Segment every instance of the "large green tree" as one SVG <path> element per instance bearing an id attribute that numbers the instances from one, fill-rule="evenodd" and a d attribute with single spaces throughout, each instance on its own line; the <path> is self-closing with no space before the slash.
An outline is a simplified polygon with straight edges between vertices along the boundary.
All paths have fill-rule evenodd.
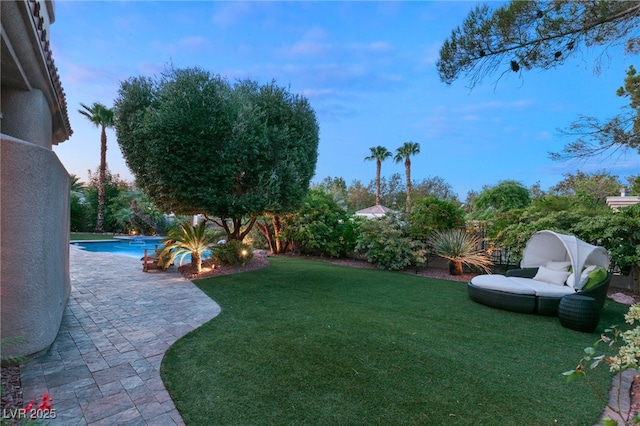
<path id="1" fill-rule="evenodd" d="M 575 1 L 512 1 L 493 10 L 486 4 L 478 6 L 471 11 L 461 26 L 454 29 L 441 48 L 437 67 L 442 81 L 449 84 L 461 77 L 467 78 L 472 87 L 481 82 L 484 77 L 500 73 L 518 72 L 534 69 L 548 69 L 564 63 L 571 58 L 582 55 L 582 50 L 597 47 L 607 48 L 612 44 L 626 42 L 628 51 L 638 51 L 638 44 L 635 38 L 640 20 L 640 3 L 632 1 L 591 0 Z"/>
<path id="2" fill-rule="evenodd" d="M 392 153 L 385 147 L 382 146 L 370 147 L 370 156 L 365 157 L 365 161 L 376 161 L 376 176 L 375 180 L 376 184 L 376 205 L 380 205 L 380 197 L 381 191 L 380 182 L 381 166 L 382 162 L 391 157 Z"/>
<path id="3" fill-rule="evenodd" d="M 353 213 L 371 206 L 375 201 L 375 193 L 373 192 L 359 180 L 352 181 L 347 190 L 347 199 L 348 211 Z"/>
<path id="4" fill-rule="evenodd" d="M 551 188 L 552 192 L 562 195 L 568 195 L 576 197 L 580 204 L 593 207 L 598 206 L 606 206 L 606 198 L 609 196 L 614 196 L 619 194 L 621 187 L 618 177 L 603 170 L 592 173 L 586 173 L 579 170 L 574 174 L 570 173 L 564 174 L 564 179 Z"/>
<path id="5" fill-rule="evenodd" d="M 82 108 L 77 111 L 86 117 L 93 124 L 101 129 L 101 142 L 98 185 L 98 206 L 95 232 L 103 232 L 104 215 L 105 205 L 105 191 L 107 167 L 106 155 L 107 151 L 107 143 L 106 128 L 113 127 L 114 123 L 114 111 L 100 103 L 95 102 L 90 106 L 80 103 Z"/>
<path id="6" fill-rule="evenodd" d="M 481 217 L 485 214 L 490 214 L 494 212 L 505 212 L 515 209 L 521 209 L 527 207 L 530 203 L 531 199 L 528 189 L 519 182 L 512 180 L 505 180 L 492 187 L 485 187 L 473 201 L 473 212 L 477 215 Z"/>
<path id="7" fill-rule="evenodd" d="M 457 194 L 453 191 L 453 187 L 442 178 L 437 176 L 426 178 L 419 182 L 414 182 L 412 185 L 412 195 L 417 198 L 429 196 L 434 196 L 443 200 L 457 201 Z"/>
<path id="8" fill-rule="evenodd" d="M 301 202 L 308 188 L 316 166 L 319 130 L 315 114 L 307 99 L 275 84 L 260 85 L 251 81 L 241 81 L 232 86 L 223 78 L 197 68 L 170 69 L 159 77 L 134 77 L 122 82 L 115 104 L 117 136 L 122 152 L 140 187 L 161 208 L 181 214 L 202 213 L 213 219 L 226 230 L 229 239 L 242 240 L 250 230 L 258 216 L 267 213 L 278 214 L 294 210 Z"/>
<path id="9" fill-rule="evenodd" d="M 411 178 L 411 157 L 417 155 L 420 151 L 420 144 L 415 142 L 410 141 L 405 143 L 396 149 L 396 154 L 393 160 L 397 163 L 404 161 L 406 184 L 406 203 L 405 208 L 407 212 L 410 212 L 411 194 L 412 185 Z"/>

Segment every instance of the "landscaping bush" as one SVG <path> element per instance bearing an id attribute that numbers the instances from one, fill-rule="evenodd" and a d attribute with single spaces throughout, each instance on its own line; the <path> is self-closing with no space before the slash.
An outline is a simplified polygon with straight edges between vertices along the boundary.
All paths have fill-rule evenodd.
<path id="1" fill-rule="evenodd" d="M 335 201 L 333 195 L 320 189 L 311 189 L 306 197 L 303 205 L 297 213 L 288 217 L 284 220 L 283 237 L 293 243 L 293 247 L 301 253 L 313 255 L 335 257 L 343 257 L 353 254 L 356 238 L 353 222 L 350 215 Z"/>
<path id="2" fill-rule="evenodd" d="M 436 231 L 431 235 L 428 241 L 429 246 L 433 247 L 433 251 L 439 256 L 449 261 L 449 273 L 452 275 L 462 275 L 463 271 L 463 265 L 483 270 L 486 273 L 490 273 L 491 261 L 485 252 L 479 248 L 479 238 L 463 229 L 447 229 L 449 230 Z"/>
<path id="3" fill-rule="evenodd" d="M 240 265 L 244 265 L 245 263 L 253 258 L 254 254 L 251 246 L 240 241 L 236 240 L 230 240 L 223 244 L 218 244 L 212 247 L 212 257 L 218 262 L 223 265 L 235 266 Z"/>
<path id="4" fill-rule="evenodd" d="M 463 227 L 465 225 L 464 212 L 458 202 L 452 201 L 442 200 L 434 196 L 427 196 L 413 201 L 410 215 L 410 233 L 413 238 L 423 240 L 429 237 L 430 234 L 436 231 Z"/>
<path id="5" fill-rule="evenodd" d="M 379 269 L 399 270 L 411 265 L 424 263 L 426 252 L 423 244 L 410 238 L 407 224 L 394 215 L 387 215 L 383 217 L 361 221 L 358 229 L 359 233 L 355 250 L 364 255 L 368 262 L 377 265 Z"/>

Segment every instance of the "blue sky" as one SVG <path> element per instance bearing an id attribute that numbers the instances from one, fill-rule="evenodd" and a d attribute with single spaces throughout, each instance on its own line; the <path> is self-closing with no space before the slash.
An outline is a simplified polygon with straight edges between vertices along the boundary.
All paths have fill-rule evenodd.
<path id="1" fill-rule="evenodd" d="M 178 68 L 198 66 L 233 81 L 238 78 L 276 82 L 306 96 L 316 112 L 320 127 L 319 157 L 314 183 L 328 176 L 344 178 L 349 185 L 355 178 L 366 184 L 375 177 L 375 164 L 364 160 L 372 146 L 382 145 L 393 151 L 407 141 L 419 142 L 422 152 L 412 159 L 412 176 L 415 181 L 437 176 L 448 182 L 463 201 L 469 189 L 479 191 L 485 185 L 491 186 L 510 178 L 530 186 L 538 181 L 545 190 L 559 182 L 565 173 L 607 171 L 622 178 L 640 173 L 640 157 L 636 154 L 577 162 L 560 163 L 549 160 L 547 151 L 558 151 L 570 140 L 558 133 L 580 115 L 606 118 L 617 114 L 626 101 L 614 95 L 635 57 L 624 54 L 621 48 L 583 51 L 581 55 L 556 70 L 504 75 L 495 86 L 498 75 L 492 76 L 471 91 L 463 79 L 450 86 L 440 82 L 435 66 L 441 45 L 454 27 L 460 24 L 477 2 L 242 2 L 56 1 L 56 21 L 51 27 L 52 50 L 67 97 L 73 137 L 54 148 L 67 170 L 87 181 L 87 169 L 95 170 L 99 163 L 99 131 L 77 112 L 80 103 L 100 102 L 112 107 L 120 82 L 134 76 L 159 74 L 169 63 Z M 108 131 L 108 167 L 126 180 L 133 180 L 118 148 L 114 131 Z M 389 160 L 382 165 L 382 176 L 404 173 L 404 167 Z M 601 72 L 593 72 L 595 58 L 600 57 Z"/>

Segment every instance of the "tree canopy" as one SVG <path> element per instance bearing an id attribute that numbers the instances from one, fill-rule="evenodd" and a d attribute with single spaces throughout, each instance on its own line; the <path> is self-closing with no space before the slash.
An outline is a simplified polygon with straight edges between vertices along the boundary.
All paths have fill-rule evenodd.
<path id="1" fill-rule="evenodd" d="M 316 165 L 319 130 L 315 114 L 307 99 L 271 82 L 262 86 L 250 80 L 231 85 L 221 77 L 197 68 L 170 70 L 158 77 L 134 77 L 122 82 L 115 104 L 117 137 L 125 160 L 136 177 L 136 183 L 161 208 L 181 214 L 203 214 L 220 218 L 230 238 L 242 239 L 249 229 L 240 232 L 241 219 L 251 217 L 250 228 L 256 216 L 268 212 L 275 213 L 292 211 L 300 204 L 308 189 Z M 233 224 L 231 228 L 226 228 L 229 218 Z"/>
<path id="2" fill-rule="evenodd" d="M 624 107 L 623 112 L 607 120 L 602 120 L 595 117 L 582 116 L 571 124 L 563 133 L 569 136 L 578 136 L 577 140 L 566 145 L 561 152 L 550 152 L 550 158 L 554 160 L 562 160 L 574 158 L 585 158 L 609 152 L 613 154 L 617 151 L 635 150 L 640 155 L 640 78 L 634 66 L 630 66 L 627 71 L 623 86 L 618 89 L 616 94 L 621 97 L 629 98 L 630 104 Z"/>
<path id="3" fill-rule="evenodd" d="M 485 188 L 473 201 L 473 210 L 472 217 L 477 218 L 485 218 L 487 214 L 491 215 L 494 212 L 505 212 L 516 209 L 521 209 L 526 207 L 530 204 L 531 200 L 529 191 L 519 182 L 511 180 L 505 180 L 493 187 Z"/>
<path id="4" fill-rule="evenodd" d="M 593 0 L 575 1 L 513 1 L 494 10 L 484 3 L 471 11 L 461 26 L 454 29 L 441 48 L 437 68 L 442 81 L 449 84 L 461 77 L 467 78 L 472 88 L 485 77 L 498 73 L 520 72 L 524 70 L 553 68 L 580 54 L 583 48 L 601 47 L 605 48 L 617 43 L 626 43 L 627 51 L 638 52 L 638 42 L 633 36 L 637 33 L 640 20 L 640 3 L 628 1 Z"/>
<path id="5" fill-rule="evenodd" d="M 575 196 L 582 204 L 595 206 L 594 205 L 606 206 L 606 197 L 618 195 L 622 186 L 617 176 L 611 174 L 604 170 L 592 173 L 586 173 L 579 170 L 574 174 L 570 173 L 564 174 L 564 179 L 551 188 L 551 191 L 561 195 L 568 195 Z"/>

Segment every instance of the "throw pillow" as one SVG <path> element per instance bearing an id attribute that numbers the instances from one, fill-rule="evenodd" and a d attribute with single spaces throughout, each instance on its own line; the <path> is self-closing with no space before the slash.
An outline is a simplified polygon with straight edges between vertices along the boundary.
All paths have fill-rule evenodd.
<path id="1" fill-rule="evenodd" d="M 582 290 L 586 290 L 590 288 L 595 286 L 605 280 L 607 276 L 607 272 L 605 268 L 600 267 L 595 269 L 589 273 L 587 281 L 582 288 Z"/>
<path id="2" fill-rule="evenodd" d="M 536 274 L 533 278 L 535 280 L 563 286 L 566 281 L 570 273 L 566 271 L 561 271 L 548 268 L 544 266 L 540 266 Z"/>
<path id="3" fill-rule="evenodd" d="M 564 271 L 568 271 L 569 267 L 571 266 L 571 262 L 567 261 L 548 261 L 545 266 L 550 269 Z"/>
<path id="4" fill-rule="evenodd" d="M 582 274 L 577 285 L 574 281 L 575 277 L 575 273 L 571 272 L 569 276 L 566 281 L 566 285 L 575 289 L 581 289 L 586 283 L 588 279 L 588 274 Z"/>

